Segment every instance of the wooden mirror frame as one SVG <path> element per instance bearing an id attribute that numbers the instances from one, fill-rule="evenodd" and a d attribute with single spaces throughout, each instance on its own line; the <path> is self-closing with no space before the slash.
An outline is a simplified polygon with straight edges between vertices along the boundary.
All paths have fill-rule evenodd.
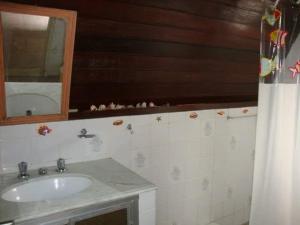
<path id="1" fill-rule="evenodd" d="M 69 103 L 70 90 L 74 47 L 76 24 L 77 12 L 75 11 L 58 9 L 34 6 L 19 4 L 4 2 L 0 2 L 0 11 L 10 12 L 14 13 L 34 15 L 53 17 L 64 19 L 66 22 L 65 49 L 64 54 L 64 64 L 63 71 L 61 79 L 62 84 L 61 105 L 61 114 L 43 115 L 24 116 L 16 117 L 7 117 L 6 110 L 5 82 L 4 63 L 3 40 L 2 23 L 0 26 L 0 125 L 9 125 L 29 123 L 36 123 L 56 121 L 66 120 L 68 119 Z"/>

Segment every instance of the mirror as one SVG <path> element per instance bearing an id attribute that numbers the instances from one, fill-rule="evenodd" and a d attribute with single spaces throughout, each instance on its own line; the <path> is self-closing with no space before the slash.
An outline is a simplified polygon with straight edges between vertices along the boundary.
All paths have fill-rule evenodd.
<path id="1" fill-rule="evenodd" d="M 1 77 L 3 90 L 2 107 L 2 124 L 37 122 L 41 122 L 67 119 L 68 113 L 69 94 L 75 30 L 76 13 L 72 11 L 44 8 L 40 7 L 6 3 L 0 3 L 0 32 L 2 55 L 1 60 L 2 68 Z"/>
<path id="2" fill-rule="evenodd" d="M 0 12 L 1 17 L 3 40 L 4 64 L 6 107 L 7 117 L 55 114 L 60 114 L 61 96 L 61 91 L 62 87 L 60 79 L 63 67 L 64 45 L 66 26 L 65 21 L 62 19 L 51 17 L 21 14 L 6 12 Z"/>

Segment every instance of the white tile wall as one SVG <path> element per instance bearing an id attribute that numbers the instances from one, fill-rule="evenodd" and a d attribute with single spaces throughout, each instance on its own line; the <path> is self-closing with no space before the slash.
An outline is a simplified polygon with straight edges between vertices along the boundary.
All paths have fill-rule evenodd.
<path id="1" fill-rule="evenodd" d="M 4 172 L 13 172 L 17 170 L 17 163 L 21 161 L 25 161 L 29 163 L 29 168 L 37 168 L 41 166 L 50 166 L 56 164 L 56 160 L 60 157 L 65 158 L 69 163 L 83 161 L 91 160 L 109 157 L 110 155 L 107 150 L 106 143 L 108 133 L 98 127 L 99 124 L 106 124 L 100 119 L 98 120 L 87 120 L 71 121 L 50 123 L 46 124 L 52 129 L 51 133 L 43 137 L 36 132 L 40 124 L 34 124 L 11 126 L 1 126 L 0 129 L 0 170 Z M 82 128 L 86 128 L 91 133 L 96 134 L 96 137 L 92 139 L 79 139 L 77 136 Z"/>
<path id="2" fill-rule="evenodd" d="M 66 158 L 69 163 L 111 157 L 154 183 L 158 186 L 156 208 L 147 211 L 141 220 L 143 225 L 153 224 L 153 219 L 157 213 L 157 225 L 206 225 L 214 221 L 222 225 L 241 225 L 249 219 L 253 166 L 253 155 L 255 139 L 256 113 L 256 108 L 252 107 L 246 113 L 245 108 L 197 111 L 198 117 L 194 119 L 190 118 L 190 112 L 171 113 L 115 118 L 108 118 L 50 123 L 46 124 L 53 129 L 52 133 L 46 136 L 39 136 L 36 130 L 39 124 L 0 127 L 0 172 L 6 172 L 15 171 L 17 163 L 23 160 L 30 162 L 30 168 L 37 168 L 43 166 L 55 165 L 55 160 L 60 157 Z M 86 128 L 88 132 L 98 135 L 93 139 L 79 139 L 77 136 L 82 128 Z M 125 122 L 119 126 L 113 126 L 113 121 L 121 119 Z M 132 125 L 132 133 L 126 128 L 128 124 Z M 243 116 L 243 118 L 227 119 L 233 117 Z"/>

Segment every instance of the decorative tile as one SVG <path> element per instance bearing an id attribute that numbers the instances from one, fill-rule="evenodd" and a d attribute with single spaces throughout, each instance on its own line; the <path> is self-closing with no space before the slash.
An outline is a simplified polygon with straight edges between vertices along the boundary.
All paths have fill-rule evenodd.
<path id="1" fill-rule="evenodd" d="M 0 138 L 1 140 L 5 140 L 22 139 L 31 138 L 32 136 L 36 131 L 36 125 L 32 125 L 32 124 L 30 125 L 23 125 L 5 126 L 0 126 Z"/>
<path id="2" fill-rule="evenodd" d="M 217 204 L 216 204 L 212 206 L 211 217 L 211 221 L 215 221 L 222 218 L 224 215 L 224 203 L 222 202 Z"/>
<path id="3" fill-rule="evenodd" d="M 231 150 L 237 150 L 237 142 L 236 137 L 232 136 L 230 142 L 230 146 Z"/>
<path id="4" fill-rule="evenodd" d="M 145 167 L 146 157 L 141 153 L 137 153 L 135 159 L 134 158 L 135 166 L 139 168 Z"/>
<path id="5" fill-rule="evenodd" d="M 103 157 L 111 157 L 137 173 L 155 183 L 158 187 L 157 212 L 159 225 L 179 225 L 208 224 L 214 221 L 219 221 L 221 225 L 225 225 L 231 222 L 236 225 L 240 225 L 249 219 L 250 201 L 254 160 L 256 117 L 257 107 L 211 110 L 203 110 L 192 112 L 167 113 L 150 115 L 58 122 L 46 124 L 54 131 L 49 136 L 39 136 L 36 131 L 37 124 L 0 127 L 0 168 L 4 167 L 8 171 L 17 170 L 16 164 L 22 160 L 28 160 L 31 168 L 39 166 L 54 165 L 57 157 L 65 157 L 70 162 L 90 160 Z M 86 128 L 91 134 L 95 134 L 96 138 L 85 140 L 76 138 L 82 128 Z M 156 211 L 154 209 L 146 215 L 141 215 L 141 220 L 151 224 Z M 227 120 L 227 116 L 237 116 L 239 115 L 254 115 L 246 118 Z M 127 129 L 127 124 L 131 124 L 131 130 Z"/>
<path id="6" fill-rule="evenodd" d="M 151 146 L 154 147 L 167 146 L 169 143 L 169 125 L 166 123 L 159 123 L 151 125 L 150 130 L 150 137 L 147 137 L 151 139 Z"/>
<path id="7" fill-rule="evenodd" d="M 114 126 L 120 126 L 125 122 L 122 120 L 115 120 L 113 123 Z"/>
<path id="8" fill-rule="evenodd" d="M 209 187 L 210 182 L 208 178 L 204 178 L 202 181 L 202 189 L 203 191 L 207 191 Z"/>
<path id="9" fill-rule="evenodd" d="M 51 133 L 52 131 L 52 129 L 48 127 L 49 126 L 45 124 L 43 125 L 39 125 L 37 128 L 37 133 L 40 135 L 45 136 Z"/>
<path id="10" fill-rule="evenodd" d="M 103 140 L 98 136 L 97 135 L 91 139 L 88 143 L 91 148 L 91 151 L 96 152 L 101 152 L 103 144 Z"/>
<path id="11" fill-rule="evenodd" d="M 179 181 L 182 175 L 182 171 L 181 170 L 178 166 L 174 166 L 172 170 L 170 176 L 171 174 L 171 178 L 175 181 Z"/>
<path id="12" fill-rule="evenodd" d="M 188 139 L 189 137 L 189 133 L 191 132 L 188 132 L 189 127 L 187 126 L 186 122 L 173 122 L 169 124 L 169 136 L 170 142 L 179 141 L 183 141 Z"/>
<path id="13" fill-rule="evenodd" d="M 168 113 L 168 117 L 169 123 L 179 122 L 183 122 L 188 120 L 188 112 L 176 112 L 172 113 Z"/>
<path id="14" fill-rule="evenodd" d="M 201 197 L 199 203 L 198 207 L 197 220 L 199 225 L 206 224 L 210 224 L 211 220 L 210 219 L 211 211 L 212 207 L 211 206 L 210 195 L 207 195 L 202 198 Z"/>
<path id="15" fill-rule="evenodd" d="M 152 174 L 151 177 L 150 181 L 152 182 L 159 187 L 159 189 L 163 188 L 167 189 L 169 185 L 169 153 L 170 155 L 168 148 L 164 146 L 160 146 L 162 147 L 158 147 L 152 148 L 149 154 L 149 170 L 150 168 Z"/>
<path id="16" fill-rule="evenodd" d="M 133 148 L 139 148 L 150 147 L 151 145 L 151 126 L 149 125 L 145 125 L 141 126 L 135 126 L 132 128 L 134 133 L 131 135 L 131 139 Z"/>
<path id="17" fill-rule="evenodd" d="M 134 134 L 134 130 L 132 125 L 130 122 L 126 127 L 126 128 L 129 132 L 129 133 L 133 135 Z"/>
<path id="18" fill-rule="evenodd" d="M 194 225 L 198 225 L 197 219 L 198 213 L 198 208 L 200 203 L 200 199 L 198 198 L 185 198 L 183 203 L 184 207 L 183 215 L 182 215 L 184 218 L 184 224 Z"/>
<path id="19" fill-rule="evenodd" d="M 169 224 L 185 225 L 184 220 L 183 214 L 184 212 L 184 203 L 183 205 L 184 199 L 185 199 L 183 194 L 181 193 L 184 193 L 184 184 L 183 182 L 179 182 L 175 185 L 171 185 L 169 188 L 168 197 L 168 212 Z"/>
<path id="20" fill-rule="evenodd" d="M 206 120 L 208 121 L 203 121 L 202 124 L 203 134 L 205 135 L 202 135 L 208 137 L 213 135 L 214 129 L 214 122 L 211 120 Z"/>
<path id="21" fill-rule="evenodd" d="M 31 152 L 31 140 L 25 139 L 15 139 L 11 140 L 8 140 L 0 142 L 1 156 L 1 166 L 3 171 L 6 172 L 14 172 L 18 170 L 17 165 L 19 162 L 24 161 L 29 163 L 29 167 L 33 164 L 38 162 L 38 160 L 35 155 L 34 156 Z"/>
<path id="22" fill-rule="evenodd" d="M 246 108 L 232 108 L 228 110 L 228 115 L 231 117 L 239 117 L 250 116 L 254 116 L 254 118 L 257 114 L 257 107 L 248 107 Z"/>
<path id="23" fill-rule="evenodd" d="M 197 119 L 198 117 L 198 113 L 196 112 L 192 112 L 189 114 L 189 118 L 192 119 Z"/>

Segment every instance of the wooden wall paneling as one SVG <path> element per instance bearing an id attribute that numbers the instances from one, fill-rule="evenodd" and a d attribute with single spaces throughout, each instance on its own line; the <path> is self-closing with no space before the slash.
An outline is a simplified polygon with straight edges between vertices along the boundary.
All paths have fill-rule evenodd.
<path id="1" fill-rule="evenodd" d="M 224 1 L 212 0 L 208 1 L 204 0 L 105 0 L 91 1 L 92 7 L 83 0 L 66 0 L 62 1 L 44 0 L 35 0 L 36 4 L 54 7 L 66 8 L 76 10 L 83 16 L 87 15 L 90 16 L 99 16 L 99 10 L 107 8 L 107 2 L 119 3 L 123 3 L 123 6 L 119 6 L 124 9 L 132 5 L 148 7 L 149 8 L 155 8 L 174 11 L 210 18 L 246 24 L 259 24 L 261 13 L 263 10 L 263 5 L 260 0 L 228 0 Z"/>
<path id="2" fill-rule="evenodd" d="M 195 72 L 209 71 L 214 72 L 222 72 L 241 73 L 240 79 L 243 79 L 242 73 L 249 74 L 257 73 L 256 62 L 245 62 L 223 61 L 219 61 L 215 59 L 207 58 L 190 58 L 190 59 L 174 57 L 157 57 L 141 55 L 113 53 L 85 54 L 75 55 L 75 61 L 76 65 L 73 65 L 75 69 L 79 68 L 94 69 L 108 68 L 113 69 L 126 69 L 164 71 L 179 71 L 186 72 L 190 71 Z M 189 82 L 188 80 L 185 81 Z"/>
<path id="3" fill-rule="evenodd" d="M 171 27 L 178 28 L 195 30 L 209 32 L 229 32 L 233 35 L 242 36 L 250 38 L 259 38 L 259 32 L 256 28 L 256 26 L 252 26 L 239 23 L 230 22 L 222 20 L 207 18 L 191 14 L 184 13 L 176 11 L 160 9 L 158 8 L 149 7 L 132 5 L 128 4 L 124 7 L 124 3 L 118 3 L 110 1 L 102 1 L 101 7 L 95 8 L 94 16 L 89 9 L 87 13 L 80 8 L 81 16 L 83 18 L 88 18 L 112 20 L 114 21 L 142 24 Z"/>
<path id="4" fill-rule="evenodd" d="M 259 42 L 257 38 L 256 39 L 240 37 L 236 35 L 231 35 L 230 31 L 225 33 L 221 31 L 219 32 L 213 32 L 189 30 L 180 28 L 174 28 L 151 25 L 127 23 L 108 20 L 104 20 L 84 19 L 82 18 L 78 20 L 78 35 L 96 38 L 103 37 L 112 38 L 117 37 L 127 39 L 134 39 L 150 41 L 158 41 L 199 45 L 204 45 L 214 47 L 219 47 L 252 50 L 257 50 L 259 46 Z"/>
<path id="5" fill-rule="evenodd" d="M 124 84 L 139 85 L 145 83 L 150 85 L 161 84 L 174 84 L 178 83 L 182 84 L 195 83 L 193 84 L 210 83 L 214 83 L 214 76 L 220 77 L 218 78 L 221 80 L 215 83 L 222 83 L 225 85 L 229 83 L 237 84 L 241 83 L 240 78 L 241 75 L 238 73 L 226 73 L 220 76 L 220 72 L 212 74 L 210 76 L 206 76 L 205 73 L 201 74 L 197 72 L 188 72 L 160 71 L 151 71 L 147 70 L 133 71 L 129 69 L 97 69 L 93 70 L 87 69 L 74 69 L 74 75 L 72 79 L 73 85 L 87 85 L 92 81 L 94 85 L 98 85 L 111 84 L 109 85 L 118 84 Z M 253 78 L 247 74 L 244 75 L 243 83 L 257 83 L 256 79 Z"/>
<path id="6" fill-rule="evenodd" d="M 251 0 L 252 4 L 249 4 L 250 0 L 234 0 L 230 2 L 230 0 L 226 1 L 218 1 L 212 0 L 208 1 L 202 0 L 190 0 L 186 1 L 182 0 L 166 0 L 162 1 L 144 0 L 112 0 L 114 1 L 127 3 L 131 4 L 142 5 L 152 7 L 156 7 L 165 9 L 169 9 L 181 12 L 197 15 L 209 18 L 216 18 L 222 20 L 229 21 L 233 21 L 238 23 L 249 24 L 259 24 L 261 13 L 263 10 L 263 5 L 260 0 Z"/>
<path id="7" fill-rule="evenodd" d="M 258 68 L 259 57 L 259 53 L 257 49 L 257 51 L 234 49 L 222 48 L 210 47 L 202 45 L 195 45 L 176 43 L 170 43 L 155 41 L 155 42 L 140 40 L 132 39 L 110 38 L 101 38 L 83 37 L 78 34 L 75 43 L 76 55 L 79 54 L 88 52 L 92 54 L 102 52 L 108 54 L 112 52 L 129 53 L 143 55 L 167 57 L 188 58 L 203 58 L 201 59 L 209 58 L 225 62 L 229 61 L 244 62 L 256 63 Z"/>
<path id="8" fill-rule="evenodd" d="M 158 104 L 172 103 L 177 105 L 188 104 L 195 104 L 213 102 L 244 101 L 246 106 L 250 102 L 256 101 L 258 88 L 259 46 L 260 34 L 260 21 L 264 6 L 260 0 L 249 1 L 245 0 L 102 0 L 95 1 L 71 0 L 60 1 L 45 0 L 32 0 L 29 4 L 74 10 L 78 11 L 78 19 L 75 46 L 71 92 L 70 107 L 88 111 L 91 104 L 107 104 L 113 102 L 123 104 L 135 104 L 141 101 L 154 101 Z M 171 110 L 183 110 L 182 106 Z M 19 2 L 25 2 L 21 0 L 13 0 Z"/>

